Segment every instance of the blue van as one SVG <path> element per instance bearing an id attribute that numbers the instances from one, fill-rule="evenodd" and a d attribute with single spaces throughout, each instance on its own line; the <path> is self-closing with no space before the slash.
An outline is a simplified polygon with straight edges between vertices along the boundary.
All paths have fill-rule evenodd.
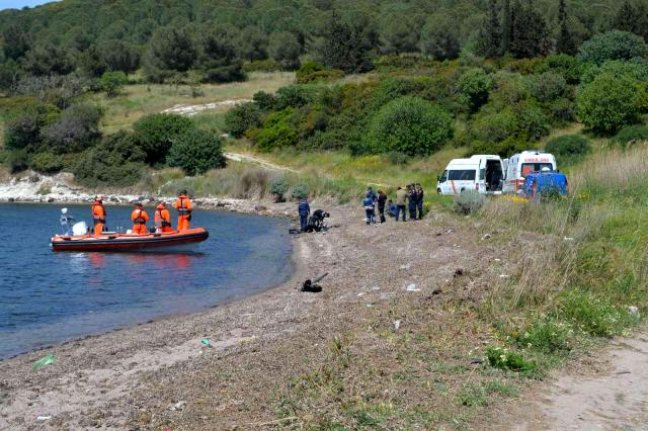
<path id="1" fill-rule="evenodd" d="M 523 194 L 527 197 L 532 199 L 539 195 L 540 195 L 554 191 L 563 196 L 568 195 L 568 181 L 566 176 L 564 173 L 553 171 L 545 171 L 541 172 L 530 173 L 526 176 L 523 188 Z"/>

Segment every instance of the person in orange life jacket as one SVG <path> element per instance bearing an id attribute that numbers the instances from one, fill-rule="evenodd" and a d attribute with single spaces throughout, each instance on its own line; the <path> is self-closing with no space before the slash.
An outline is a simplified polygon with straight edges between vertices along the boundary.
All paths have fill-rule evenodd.
<path id="1" fill-rule="evenodd" d="M 174 231 L 171 224 L 171 215 L 164 202 L 159 202 L 156 208 L 154 220 L 158 232 L 168 233 Z"/>
<path id="2" fill-rule="evenodd" d="M 91 208 L 92 217 L 94 225 L 94 235 L 97 236 L 101 235 L 105 228 L 107 212 L 102 202 L 102 196 L 96 196 Z"/>
<path id="3" fill-rule="evenodd" d="M 174 208 L 178 211 L 178 230 L 186 230 L 190 229 L 190 225 L 192 209 L 192 204 L 190 200 L 187 195 L 187 190 L 182 190 L 174 204 Z"/>
<path id="4" fill-rule="evenodd" d="M 146 224 L 149 220 L 149 216 L 143 208 L 142 203 L 137 203 L 134 205 L 134 209 L 131 215 L 131 219 L 133 223 L 133 227 L 132 231 L 134 234 L 145 235 L 148 233 Z"/>

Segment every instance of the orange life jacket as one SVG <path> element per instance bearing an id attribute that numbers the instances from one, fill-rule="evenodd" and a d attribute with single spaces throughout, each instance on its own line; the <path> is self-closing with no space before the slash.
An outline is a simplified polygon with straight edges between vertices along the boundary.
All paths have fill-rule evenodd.
<path id="1" fill-rule="evenodd" d="M 156 225 L 158 224 L 162 227 L 171 227 L 171 215 L 166 206 L 160 205 L 156 208 L 155 221 Z"/>
<path id="2" fill-rule="evenodd" d="M 138 209 L 133 210 L 133 211 L 131 215 L 131 219 L 135 225 L 136 224 L 144 225 L 149 219 L 148 215 L 145 210 L 137 208 Z"/>
<path id="3" fill-rule="evenodd" d="M 92 206 L 91 209 L 93 219 L 95 223 L 105 223 L 105 219 L 107 214 L 104 206 L 101 202 L 95 201 Z"/>
<path id="4" fill-rule="evenodd" d="M 191 215 L 192 209 L 192 205 L 190 199 L 185 195 L 180 195 L 174 204 L 174 208 L 178 211 L 179 216 L 187 216 Z"/>

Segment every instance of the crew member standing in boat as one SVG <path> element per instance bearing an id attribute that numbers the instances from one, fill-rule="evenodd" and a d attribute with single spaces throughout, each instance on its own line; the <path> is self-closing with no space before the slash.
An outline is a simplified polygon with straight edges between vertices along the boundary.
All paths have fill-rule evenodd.
<path id="1" fill-rule="evenodd" d="M 190 229 L 190 225 L 192 209 L 192 204 L 188 196 L 186 190 L 182 190 L 174 204 L 174 208 L 178 211 L 178 231 L 186 230 Z"/>
<path id="2" fill-rule="evenodd" d="M 131 219 L 133 223 L 133 227 L 132 232 L 136 234 L 143 235 L 147 234 L 147 228 L 146 224 L 149 220 L 149 216 L 143 208 L 142 203 L 137 203 L 134 205 L 134 209 L 131 215 Z"/>
<path id="3" fill-rule="evenodd" d="M 155 225 L 159 232 L 165 233 L 174 231 L 171 224 L 171 215 L 164 202 L 159 202 L 158 207 L 157 205 L 154 219 L 155 221 Z"/>
<path id="4" fill-rule="evenodd" d="M 96 196 L 91 208 L 92 216 L 94 224 L 94 235 L 97 236 L 101 235 L 104 230 L 106 221 L 106 217 L 107 213 L 105 208 L 102 202 L 102 196 Z"/>

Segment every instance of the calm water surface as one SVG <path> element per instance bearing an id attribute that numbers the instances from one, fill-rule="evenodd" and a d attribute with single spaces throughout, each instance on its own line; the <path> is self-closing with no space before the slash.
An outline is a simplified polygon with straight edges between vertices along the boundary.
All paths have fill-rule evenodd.
<path id="1" fill-rule="evenodd" d="M 0 354 L 1 359 L 49 344 L 147 321 L 152 318 L 201 310 L 236 297 L 242 297 L 279 284 L 287 278 L 291 270 L 291 245 L 288 233 L 288 222 L 278 219 L 217 212 L 195 211 L 191 225 L 206 227 L 211 237 L 192 254 L 132 253 L 101 253 L 51 252 L 49 238 L 60 231 L 59 218 L 61 205 L 24 205 L 0 204 Z M 108 226 L 112 229 L 127 228 L 131 209 L 124 207 L 108 207 Z M 89 222 L 89 206 L 68 206 L 71 216 Z M 153 208 L 146 208 L 152 218 Z"/>

